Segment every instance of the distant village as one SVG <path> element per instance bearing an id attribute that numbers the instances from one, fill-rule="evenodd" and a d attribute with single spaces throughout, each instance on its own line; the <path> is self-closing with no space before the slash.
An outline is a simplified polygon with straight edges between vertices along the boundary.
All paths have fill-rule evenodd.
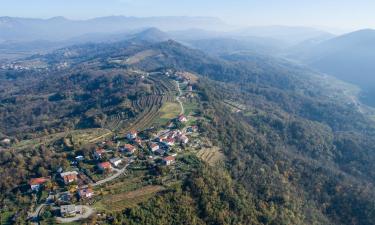
<path id="1" fill-rule="evenodd" d="M 172 120 L 162 129 L 153 132 L 151 135 L 141 130 L 132 130 L 124 135 L 116 135 L 107 140 L 96 143 L 89 156 L 77 154 L 73 158 L 69 158 L 71 166 L 64 171 L 61 167 L 53 177 L 36 177 L 29 180 L 30 191 L 34 193 L 38 193 L 47 187 L 56 186 L 59 192 L 49 192 L 46 205 L 52 205 L 59 206 L 59 214 L 61 218 L 72 217 L 85 214 L 85 208 L 80 204 L 87 203 L 96 195 L 94 189 L 95 187 L 109 182 L 126 173 L 127 169 L 139 161 L 146 161 L 150 164 L 168 167 L 173 166 L 176 162 L 178 155 L 183 152 L 187 147 L 196 145 L 200 140 L 199 127 L 194 123 L 189 123 L 189 117 L 182 113 Z M 173 77 L 180 82 L 188 83 L 185 78 L 178 76 Z M 186 86 L 187 93 L 191 93 L 193 90 L 192 84 Z M 11 139 L 4 139 L 3 142 L 11 143 Z M 37 217 L 38 212 L 30 217 Z M 194 139 L 193 143 L 190 141 Z"/>

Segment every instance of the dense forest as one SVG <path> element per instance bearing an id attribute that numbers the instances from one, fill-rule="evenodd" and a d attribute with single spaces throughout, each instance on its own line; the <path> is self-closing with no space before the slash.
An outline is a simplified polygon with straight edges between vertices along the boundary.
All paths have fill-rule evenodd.
<path id="1" fill-rule="evenodd" d="M 375 224 L 375 167 L 373 163 L 375 159 L 375 123 L 360 110 L 346 90 L 351 87 L 330 78 L 326 78 L 304 68 L 280 60 L 252 57 L 226 56 L 222 58 L 215 58 L 172 41 L 154 44 L 124 43 L 80 46 L 61 50 L 49 56 L 33 56 L 52 64 L 63 61 L 74 62 L 76 66 L 53 74 L 41 72 L 18 74 L 2 72 L 1 77 L 9 86 L 3 86 L 0 93 L 1 133 L 26 140 L 25 134 L 53 133 L 66 129 L 103 127 L 102 119 L 118 111 L 126 112 L 126 118 L 134 117 L 138 113 L 124 103 L 152 93 L 155 79 L 141 79 L 124 71 L 141 70 L 147 73 L 169 69 L 192 72 L 199 75 L 199 81 L 195 87 L 199 96 L 199 115 L 207 120 L 198 125 L 202 130 L 202 134 L 222 149 L 226 159 L 224 163 L 213 167 L 196 159 L 190 174 L 179 183 L 138 206 L 113 214 L 110 224 L 356 224 L 366 225 Z M 1 205 L 27 205 L 28 200 L 19 194 L 26 179 L 32 175 L 47 176 L 49 171 L 68 163 L 42 146 L 38 149 L 0 152 L 0 189 L 2 193 L 13 193 L 11 198 L 2 196 Z M 148 56 L 129 64 L 113 64 L 113 60 L 126 58 L 146 51 Z M 245 109 L 233 113 L 226 100 L 243 105 Z M 13 81 L 21 78 L 29 81 L 15 86 Z M 95 225 L 95 217 L 88 220 Z M 19 174 L 15 179 L 11 174 Z"/>

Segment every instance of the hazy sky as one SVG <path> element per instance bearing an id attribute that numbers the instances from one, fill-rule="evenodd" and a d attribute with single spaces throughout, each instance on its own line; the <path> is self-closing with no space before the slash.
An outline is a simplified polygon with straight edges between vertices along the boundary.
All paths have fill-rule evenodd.
<path id="1" fill-rule="evenodd" d="M 103 16 L 115 15 L 136 16 L 209 16 L 218 17 L 231 24 L 248 25 L 299 25 L 321 27 L 343 28 L 347 29 L 358 28 L 375 28 L 375 0 L 0 0 L 0 16 L 34 17 L 43 18 L 57 16 L 64 16 L 68 18 L 81 19 Z"/>

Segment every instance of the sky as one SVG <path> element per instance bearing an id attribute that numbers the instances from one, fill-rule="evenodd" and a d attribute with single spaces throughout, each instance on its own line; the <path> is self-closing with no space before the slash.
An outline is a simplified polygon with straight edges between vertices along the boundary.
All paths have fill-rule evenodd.
<path id="1" fill-rule="evenodd" d="M 0 0 L 0 16 L 8 16 L 42 18 L 46 18 L 58 16 L 63 16 L 72 19 L 84 19 L 105 16 L 118 15 L 144 17 L 155 16 L 202 16 L 217 17 L 223 20 L 229 24 L 245 26 L 264 25 L 278 25 L 307 26 L 323 28 L 340 29 L 350 29 L 375 28 L 375 0 Z"/>

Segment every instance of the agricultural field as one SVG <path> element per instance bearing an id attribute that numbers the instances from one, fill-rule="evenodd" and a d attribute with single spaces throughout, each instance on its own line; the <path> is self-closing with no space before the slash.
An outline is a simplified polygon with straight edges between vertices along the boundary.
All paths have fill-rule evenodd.
<path id="1" fill-rule="evenodd" d="M 102 210 L 107 210 L 112 212 L 115 211 L 119 211 L 136 206 L 138 204 L 145 201 L 155 195 L 156 193 L 161 191 L 165 189 L 163 186 L 151 185 L 150 185 L 138 189 L 133 191 L 117 194 L 105 196 L 103 199 L 95 204 L 95 208 Z"/>
<path id="2" fill-rule="evenodd" d="M 171 120 L 179 115 L 181 110 L 180 104 L 176 102 L 166 102 L 160 110 L 159 110 L 157 118 L 154 120 L 152 124 L 161 126 L 165 125 Z"/>
<path id="3" fill-rule="evenodd" d="M 215 147 L 208 148 L 204 148 L 197 152 L 197 157 L 206 162 L 210 165 L 214 166 L 215 165 L 221 161 L 225 160 L 224 159 L 224 154 L 220 152 L 220 150 L 218 147 L 214 146 Z"/>

